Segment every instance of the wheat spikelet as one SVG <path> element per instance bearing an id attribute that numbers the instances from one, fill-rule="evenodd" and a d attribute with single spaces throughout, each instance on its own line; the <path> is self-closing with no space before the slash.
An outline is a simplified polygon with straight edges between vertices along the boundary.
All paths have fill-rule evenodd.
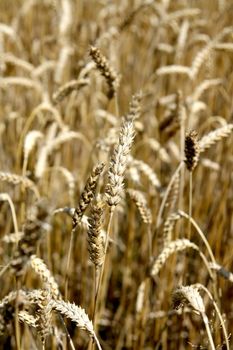
<path id="1" fill-rule="evenodd" d="M 101 118 L 109 122 L 111 125 L 116 126 L 118 124 L 118 120 L 115 115 L 112 114 L 102 109 L 98 109 L 97 111 L 96 109 L 96 114 L 97 118 Z"/>
<path id="2" fill-rule="evenodd" d="M 117 143 L 118 139 L 118 129 L 114 127 L 112 128 L 110 128 L 106 137 L 102 138 L 99 138 L 96 143 L 96 147 L 98 147 L 102 152 L 106 152 L 106 153 L 110 151 L 111 147 L 112 146 Z"/>
<path id="3" fill-rule="evenodd" d="M 119 139 L 117 144 L 115 147 L 110 163 L 108 174 L 108 183 L 106 187 L 106 194 L 105 192 L 107 202 L 109 206 L 116 206 L 120 201 L 120 196 L 123 189 L 124 174 L 127 166 L 128 158 L 129 153 L 131 148 L 134 136 L 134 132 L 133 123 L 131 122 L 124 121 L 120 131 Z"/>
<path id="4" fill-rule="evenodd" d="M 37 140 L 43 137 L 43 135 L 40 131 L 36 130 L 32 130 L 25 136 L 24 147 L 24 155 L 23 172 L 23 176 L 25 176 L 27 167 L 28 161 L 29 156 L 34 147 L 35 147 Z"/>
<path id="5" fill-rule="evenodd" d="M 19 290 L 14 290 L 12 291 L 3 298 L 0 302 L 0 309 L 2 309 L 9 304 L 14 301 L 15 301 L 16 297 L 17 297 L 23 301 L 25 300 L 27 295 L 25 291 L 21 289 Z"/>
<path id="6" fill-rule="evenodd" d="M 161 186 L 161 184 L 158 178 L 158 177 L 152 168 L 146 163 L 144 161 L 132 158 L 131 159 L 130 166 L 133 165 L 133 166 L 138 168 L 141 173 L 148 178 L 149 181 L 152 185 L 154 187 L 158 190 Z"/>
<path id="7" fill-rule="evenodd" d="M 80 197 L 79 203 L 75 210 L 73 217 L 73 223 L 74 227 L 78 225 L 78 224 L 81 220 L 84 213 L 90 203 L 94 197 L 98 183 L 99 178 L 104 168 L 104 163 L 100 163 L 94 167 L 87 181 L 84 189 Z"/>
<path id="8" fill-rule="evenodd" d="M 43 292 L 45 292 L 41 289 L 34 289 L 26 291 L 26 299 L 28 303 L 33 305 L 34 307 L 34 303 L 36 305 L 39 305 L 43 299 Z"/>
<path id="9" fill-rule="evenodd" d="M 159 157 L 163 162 L 168 163 L 171 161 L 170 157 L 165 148 L 161 146 L 161 145 L 156 139 L 152 138 L 148 138 L 146 141 L 149 145 L 153 151 L 157 152 Z"/>
<path id="10" fill-rule="evenodd" d="M 62 131 L 64 132 L 60 133 L 57 137 L 52 140 L 48 141 L 41 149 L 39 153 L 38 160 L 35 169 L 35 174 L 37 178 L 41 178 L 45 170 L 47 165 L 47 161 L 50 154 L 64 143 L 73 139 L 78 139 L 82 141 L 89 149 L 89 143 L 85 137 L 85 136 L 80 133 L 81 132 L 67 131 Z"/>
<path id="11" fill-rule="evenodd" d="M 28 326 L 36 328 L 36 330 L 40 336 L 43 346 L 44 346 L 46 338 L 51 332 L 52 304 L 51 297 L 49 292 L 45 290 L 40 290 L 40 293 L 35 294 L 29 292 L 31 304 L 34 304 L 36 308 L 36 311 L 34 311 L 35 316 L 24 310 L 19 312 L 19 320 L 27 324 Z"/>
<path id="12" fill-rule="evenodd" d="M 184 303 L 187 303 L 191 305 L 194 310 L 200 313 L 206 312 L 205 311 L 205 307 L 202 299 L 197 289 L 192 286 L 180 286 L 174 291 L 173 296 L 173 302 L 174 308 L 178 309 L 184 305 Z"/>
<path id="13" fill-rule="evenodd" d="M 133 21 L 137 15 L 138 14 L 142 12 L 144 8 L 152 4 L 145 2 L 146 3 L 142 3 L 130 12 L 122 21 L 119 26 L 119 32 L 121 32 L 125 30 L 126 28 L 130 26 L 130 25 Z"/>
<path id="14" fill-rule="evenodd" d="M 75 305 L 74 303 L 66 302 L 62 300 L 58 301 L 57 299 L 56 301 L 52 301 L 52 305 L 53 309 L 57 310 L 60 314 L 70 319 L 74 322 L 75 322 L 78 327 L 88 332 L 91 337 L 95 337 L 93 336 L 95 335 L 92 321 L 89 318 L 84 309 L 79 306 Z"/>
<path id="15" fill-rule="evenodd" d="M 133 121 L 137 120 L 140 116 L 141 112 L 141 107 L 142 93 L 140 92 L 134 95 L 133 94 L 129 107 L 129 111 L 127 115 L 126 113 L 125 119 L 128 121 Z"/>
<path id="16" fill-rule="evenodd" d="M 73 174 L 66 168 L 59 166 L 61 167 L 56 167 L 52 169 L 59 170 L 64 177 L 67 182 L 69 191 L 69 196 L 72 201 L 74 197 L 75 187 L 75 180 Z"/>
<path id="17" fill-rule="evenodd" d="M 42 89 L 41 85 L 37 82 L 33 80 L 27 78 L 21 77 L 6 77 L 0 79 L 0 86 L 3 88 L 5 88 L 9 86 L 19 86 L 24 87 L 29 89 L 33 89 L 37 91 L 41 96 L 42 94 Z"/>
<path id="18" fill-rule="evenodd" d="M 20 68 L 21 68 L 30 73 L 34 70 L 34 66 L 30 63 L 24 60 L 17 57 L 10 53 L 1 53 L 0 56 L 0 60 L 4 62 L 12 64 Z"/>
<path id="19" fill-rule="evenodd" d="M 9 37 L 15 42 L 20 42 L 19 38 L 16 33 L 14 29 L 13 30 L 12 26 L 9 26 L 3 23 L 0 23 L 0 33 L 3 33 Z"/>
<path id="20" fill-rule="evenodd" d="M 204 152 L 207 149 L 213 145 L 217 142 L 221 140 L 222 138 L 230 136 L 231 133 L 233 129 L 233 124 L 228 124 L 211 132 L 201 138 L 199 142 L 200 152 Z"/>
<path id="21" fill-rule="evenodd" d="M 2 181 L 15 185 L 23 184 L 25 187 L 33 191 L 37 198 L 41 197 L 40 196 L 39 192 L 35 184 L 31 180 L 24 176 L 22 176 L 15 174 L 0 171 L 0 181 Z"/>
<path id="22" fill-rule="evenodd" d="M 36 328 L 37 324 L 36 326 L 36 321 L 37 321 L 35 317 L 28 312 L 24 310 L 20 311 L 18 315 L 19 319 L 19 321 L 20 321 L 28 325 L 28 326 Z"/>
<path id="23" fill-rule="evenodd" d="M 196 78 L 199 72 L 201 67 L 206 59 L 211 56 L 211 52 L 213 48 L 213 42 L 209 42 L 201 51 L 199 51 L 194 59 L 194 60 L 190 69 L 190 77 L 193 81 Z"/>
<path id="24" fill-rule="evenodd" d="M 108 98 L 111 99 L 115 94 L 119 85 L 119 76 L 116 72 L 115 70 L 109 63 L 105 56 L 101 53 L 99 49 L 93 46 L 90 49 L 90 55 L 95 63 L 97 68 L 105 78 L 109 88 L 108 94 Z"/>
<path id="25" fill-rule="evenodd" d="M 197 165 L 199 159 L 200 147 L 197 139 L 197 135 L 196 131 L 192 131 L 188 133 L 185 138 L 185 151 L 184 149 L 185 155 L 185 161 L 187 168 L 191 173 Z"/>
<path id="26" fill-rule="evenodd" d="M 42 293 L 42 299 L 39 304 L 37 304 L 38 307 L 36 313 L 36 328 L 41 338 L 42 343 L 44 346 L 46 338 L 50 333 L 51 331 L 51 323 L 52 313 L 53 301 L 52 303 L 50 292 L 43 290 Z"/>
<path id="27" fill-rule="evenodd" d="M 101 234 L 103 218 L 104 207 L 104 203 L 99 196 L 98 196 L 96 200 L 93 204 L 91 210 L 91 214 L 88 220 L 89 225 L 87 233 L 88 237 L 88 249 L 92 263 L 94 264 L 96 268 L 98 268 L 103 264 L 104 258 L 104 245 L 103 238 Z"/>
<path id="28" fill-rule="evenodd" d="M 70 95 L 73 91 L 78 90 L 83 87 L 89 84 L 89 81 L 86 79 L 79 79 L 77 80 L 73 80 L 66 83 L 62 86 L 53 94 L 52 98 L 53 102 L 55 105 L 62 102 L 66 97 Z"/>
<path id="29" fill-rule="evenodd" d="M 210 80 L 205 80 L 200 83 L 195 89 L 193 95 L 192 93 L 191 99 L 195 101 L 199 100 L 203 93 L 210 88 L 215 87 L 223 83 L 222 79 L 208 79 Z"/>
<path id="30" fill-rule="evenodd" d="M 27 161 L 28 158 L 30 153 L 34 147 L 38 139 L 39 139 L 43 137 L 43 135 L 40 131 L 36 130 L 33 130 L 28 133 L 27 134 L 25 138 L 24 145 L 24 156 Z"/>
<path id="31" fill-rule="evenodd" d="M 156 70 L 156 74 L 159 76 L 168 75 L 178 74 L 185 75 L 188 77 L 190 77 L 190 68 L 185 66 L 177 65 L 172 65 L 168 66 L 165 66 L 160 68 Z"/>
<path id="32" fill-rule="evenodd" d="M 213 161 L 207 158 L 202 158 L 200 161 L 203 166 L 216 172 L 219 172 L 220 171 L 220 167 L 219 163 Z"/>
<path id="33" fill-rule="evenodd" d="M 202 258 L 203 260 L 203 255 L 200 251 L 197 245 L 186 239 L 179 239 L 177 240 L 169 242 L 166 246 L 165 246 L 160 254 L 156 259 L 151 269 L 151 275 L 153 278 L 158 274 L 162 267 L 165 263 L 169 256 L 178 251 L 182 251 L 188 248 L 191 248 L 197 251 L 198 251 Z M 205 257 L 204 260 L 206 261 Z M 208 267 L 208 262 L 207 265 Z"/>
<path id="34" fill-rule="evenodd" d="M 138 209 L 142 219 L 144 223 L 150 225 L 152 222 L 152 215 L 147 203 L 146 199 L 143 193 L 137 190 L 133 189 L 127 189 L 127 192 L 132 200 L 134 201 Z"/>
<path id="35" fill-rule="evenodd" d="M 183 54 L 185 46 L 187 41 L 188 33 L 190 26 L 190 24 L 188 20 L 184 20 L 182 23 L 179 34 L 177 41 L 176 50 L 176 59 L 178 62 L 181 58 Z"/>
<path id="36" fill-rule="evenodd" d="M 174 228 L 175 222 L 180 219 L 181 215 L 178 213 L 171 213 L 167 218 L 164 223 L 163 230 L 163 245 L 165 246 L 172 241 L 172 232 Z"/>
<path id="37" fill-rule="evenodd" d="M 167 194 L 167 198 L 165 202 L 164 207 L 168 213 L 174 210 L 178 197 L 180 185 L 180 177 L 178 173 L 173 183 Z"/>
<path id="38" fill-rule="evenodd" d="M 52 298 L 54 299 L 58 299 L 62 296 L 61 295 L 59 291 L 59 288 L 55 280 L 50 271 L 42 259 L 41 259 L 35 256 L 37 255 L 32 255 L 30 258 L 30 263 L 34 271 L 38 274 L 41 279 L 45 284 L 50 293 Z"/>

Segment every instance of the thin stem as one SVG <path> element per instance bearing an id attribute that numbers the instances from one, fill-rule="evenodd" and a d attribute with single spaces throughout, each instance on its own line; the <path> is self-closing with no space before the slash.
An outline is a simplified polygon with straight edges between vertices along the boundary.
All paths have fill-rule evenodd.
<path id="1" fill-rule="evenodd" d="M 194 219 L 184 212 L 180 210 L 179 209 L 179 214 L 183 217 L 189 220 L 190 222 L 194 227 L 204 243 L 208 252 L 213 263 L 217 263 L 216 262 L 214 255 L 210 246 L 207 239 L 206 238 L 204 234 Z"/>
<path id="2" fill-rule="evenodd" d="M 206 330 L 210 345 L 211 350 L 216 350 L 213 340 L 212 335 L 210 330 L 208 318 L 205 313 L 201 313 L 202 318 L 205 325 Z"/>
<path id="3" fill-rule="evenodd" d="M 150 223 L 147 227 L 148 241 L 148 246 L 149 256 L 149 260 L 151 261 L 153 256 L 152 247 L 152 236 L 151 229 L 151 225 Z"/>
<path id="4" fill-rule="evenodd" d="M 68 296 L 68 288 L 69 272 L 71 257 L 74 244 L 74 236 L 76 228 L 77 227 L 73 227 L 72 231 L 71 232 L 71 236 L 69 246 L 67 261 L 66 265 L 65 280 L 65 300 L 67 300 Z"/>
<path id="5" fill-rule="evenodd" d="M 209 297 L 213 304 L 220 321 L 223 330 L 225 341 L 225 345 L 226 343 L 227 350 L 230 350 L 229 342 L 226 329 L 222 316 L 220 312 L 217 304 L 213 298 L 211 294 L 207 288 L 201 284 L 195 284 L 195 288 L 196 287 L 205 291 Z"/>
<path id="6" fill-rule="evenodd" d="M 94 335 L 94 339 L 96 343 L 98 350 L 102 350 L 101 346 L 97 337 L 95 336 L 97 335 Z"/>
<path id="7" fill-rule="evenodd" d="M 192 171 L 190 171 L 189 176 L 189 216 L 188 233 L 188 238 L 190 241 L 191 235 L 191 222 L 190 218 L 192 217 Z"/>
<path id="8" fill-rule="evenodd" d="M 116 91 L 114 99 L 115 101 L 115 109 L 116 117 L 119 117 L 119 107 L 118 98 L 118 94 Z"/>
<path id="9" fill-rule="evenodd" d="M 172 177 L 167 187 L 165 194 L 164 194 L 162 202 L 160 207 L 159 210 L 157 221 L 156 228 L 158 228 L 160 226 L 162 218 L 163 211 L 168 197 L 169 193 L 176 178 L 176 177 L 182 168 L 184 164 L 183 162 L 180 162 L 177 168 L 172 176 Z"/>
<path id="10" fill-rule="evenodd" d="M 110 216 L 109 218 L 107 230 L 105 243 L 104 252 L 104 258 L 103 263 L 101 267 L 99 276 L 95 299 L 95 304 L 97 305 L 94 307 L 97 308 L 99 295 L 100 293 L 100 287 L 103 279 L 104 267 L 105 269 L 106 255 L 109 241 L 111 226 L 112 220 L 114 212 L 115 207 L 111 207 L 110 212 Z M 96 321 L 96 309 L 95 310 L 94 318 Z M 95 327 L 95 322 L 94 325 Z"/>
<path id="11" fill-rule="evenodd" d="M 68 331 L 65 323 L 61 315 L 59 313 L 59 317 L 63 326 L 67 337 L 69 341 L 70 346 L 72 350 L 75 350 L 75 348 L 72 340 L 70 335 Z"/>
<path id="12" fill-rule="evenodd" d="M 19 280 L 16 276 L 16 283 L 17 293 L 15 301 L 15 331 L 16 345 L 16 349 L 19 350 L 21 349 L 20 342 L 20 330 L 18 314 L 19 308 L 18 310 L 18 305 L 19 289 Z"/>
<path id="13" fill-rule="evenodd" d="M 180 131 L 180 153 L 181 159 L 184 159 L 184 154 L 185 136 L 185 122 L 182 117 Z M 181 170 L 180 178 L 179 195 L 179 208 L 182 209 L 183 207 L 183 200 L 184 182 L 185 170 L 184 166 Z"/>

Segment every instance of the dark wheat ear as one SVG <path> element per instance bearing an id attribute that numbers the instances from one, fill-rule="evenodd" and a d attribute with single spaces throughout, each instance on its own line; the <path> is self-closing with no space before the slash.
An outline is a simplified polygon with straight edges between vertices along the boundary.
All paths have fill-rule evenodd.
<path id="1" fill-rule="evenodd" d="M 191 173 L 197 165 L 198 163 L 200 151 L 199 145 L 197 137 L 197 133 L 196 131 L 192 131 L 188 133 L 185 138 L 185 161 L 187 169 L 188 169 Z"/>
<path id="2" fill-rule="evenodd" d="M 115 70 L 110 64 L 106 57 L 103 55 L 97 47 L 91 46 L 89 53 L 95 63 L 97 68 L 101 73 L 105 79 L 108 85 L 109 89 L 108 94 L 108 98 L 110 99 L 115 95 L 119 85 L 120 77 L 119 75 Z"/>

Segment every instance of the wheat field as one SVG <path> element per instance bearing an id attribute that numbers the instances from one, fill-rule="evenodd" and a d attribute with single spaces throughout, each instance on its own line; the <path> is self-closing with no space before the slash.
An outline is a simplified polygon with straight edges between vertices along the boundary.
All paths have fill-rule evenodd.
<path id="1" fill-rule="evenodd" d="M 140 350 L 233 349 L 233 41 L 233 0 L 0 0 L 0 285 L 0 349 L 33 350 L 57 349 Z"/>

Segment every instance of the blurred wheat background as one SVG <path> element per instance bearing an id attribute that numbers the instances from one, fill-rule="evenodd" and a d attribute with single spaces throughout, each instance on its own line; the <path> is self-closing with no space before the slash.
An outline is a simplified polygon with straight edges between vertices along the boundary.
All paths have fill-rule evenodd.
<path id="1" fill-rule="evenodd" d="M 233 227 L 233 0 L 0 0 L 0 262 L 0 349 L 115 349 L 154 350 L 193 349 L 233 349 Z"/>

